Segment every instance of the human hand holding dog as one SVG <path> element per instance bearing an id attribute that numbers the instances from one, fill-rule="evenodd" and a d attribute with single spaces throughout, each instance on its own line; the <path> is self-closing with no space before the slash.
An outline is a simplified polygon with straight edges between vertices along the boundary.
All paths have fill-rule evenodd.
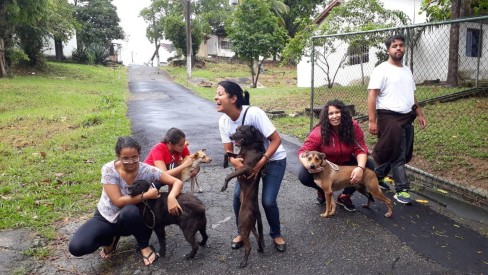
<path id="1" fill-rule="evenodd" d="M 363 175 L 363 168 L 359 167 L 357 167 L 352 171 L 351 176 L 350 183 L 353 184 L 359 184 L 357 183 L 361 182 Z"/>
<path id="2" fill-rule="evenodd" d="M 185 158 L 182 162 L 180 166 L 184 167 L 182 168 L 190 167 L 193 163 L 195 159 L 192 157 L 187 157 L 189 158 Z"/>
<path id="3" fill-rule="evenodd" d="M 169 214 L 179 216 L 183 210 L 181 206 L 179 204 L 175 197 L 168 195 L 168 210 Z"/>

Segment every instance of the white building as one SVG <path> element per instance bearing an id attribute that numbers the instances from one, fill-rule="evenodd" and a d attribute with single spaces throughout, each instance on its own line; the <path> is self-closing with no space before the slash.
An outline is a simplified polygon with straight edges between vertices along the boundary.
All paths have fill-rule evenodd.
<path id="1" fill-rule="evenodd" d="M 377 61 L 375 53 L 378 49 L 370 48 L 363 54 L 368 57 L 368 61 L 363 63 L 357 62 L 351 62 L 351 60 L 344 60 L 346 63 L 354 65 L 346 65 L 342 68 L 337 70 L 337 74 L 333 82 L 343 85 L 349 85 L 351 81 L 355 82 L 363 78 L 366 72 L 371 72 Z M 413 23 L 422 23 L 426 21 L 425 14 L 419 14 L 422 0 L 380 0 L 384 5 L 385 8 L 399 10 L 407 14 Z M 297 87 L 311 87 L 311 63 L 310 57 L 303 57 L 301 61 L 297 65 Z M 327 58 L 332 61 L 329 67 L 334 70 L 340 66 L 340 61 L 346 54 L 348 50 L 348 45 L 344 43 L 340 44 L 336 44 L 337 51 Z M 336 6 L 347 0 L 335 0 L 330 2 L 316 20 L 319 25 L 328 15 L 331 10 Z M 314 86 L 322 86 L 327 84 L 324 74 L 317 66 L 314 71 L 315 76 L 314 81 Z M 447 60 L 447 53 L 445 57 Z M 447 29 L 447 35 L 449 34 Z M 434 31 L 439 32 L 439 30 Z"/>

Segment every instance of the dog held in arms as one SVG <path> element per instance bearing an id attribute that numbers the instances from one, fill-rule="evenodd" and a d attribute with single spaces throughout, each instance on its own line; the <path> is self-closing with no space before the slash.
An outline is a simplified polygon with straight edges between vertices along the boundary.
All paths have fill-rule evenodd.
<path id="1" fill-rule="evenodd" d="M 206 217 L 204 204 L 196 197 L 190 194 L 181 193 L 176 199 L 184 211 L 178 216 L 170 215 L 168 211 L 167 204 L 168 192 L 160 192 L 160 197 L 156 199 L 143 201 L 137 205 L 147 227 L 153 229 L 158 239 L 160 246 L 160 255 L 164 258 L 166 249 L 166 243 L 165 226 L 175 224 L 179 226 L 182 231 L 185 238 L 190 244 L 192 248 L 191 252 L 186 255 L 186 259 L 194 258 L 198 249 L 196 238 L 196 232 L 199 231 L 202 237 L 202 241 L 198 243 L 202 246 L 206 244 L 208 237 L 206 230 L 207 221 Z M 148 181 L 142 180 L 137 180 L 129 188 L 129 195 L 136 196 L 147 191 L 151 185 Z"/>
<path id="2" fill-rule="evenodd" d="M 263 135 L 254 126 L 242 125 L 237 128 L 235 133 L 230 138 L 235 141 L 235 145 L 240 147 L 239 154 L 227 153 L 224 160 L 224 168 L 228 167 L 228 157 L 243 158 L 243 167 L 227 175 L 221 191 L 225 191 L 228 186 L 228 182 L 233 178 L 238 177 L 240 186 L 240 207 L 238 221 L 238 225 L 239 233 L 242 239 L 245 253 L 243 259 L 240 264 L 241 268 L 245 267 L 251 250 L 249 236 L 251 231 L 256 238 L 258 243 L 258 252 L 263 252 L 264 243 L 262 217 L 259 209 L 258 198 L 259 182 L 261 178 L 261 172 L 254 178 L 247 178 L 247 176 L 262 157 L 265 152 L 263 140 Z M 256 232 L 255 223 L 257 222 L 258 231 Z"/>
<path id="3" fill-rule="evenodd" d="M 323 171 L 313 174 L 315 184 L 324 191 L 326 198 L 326 203 L 325 212 L 320 215 L 323 217 L 329 217 L 335 214 L 336 206 L 335 200 L 333 198 L 333 192 L 351 186 L 350 180 L 350 176 L 355 166 L 341 166 L 328 162 L 324 153 L 313 151 L 302 153 L 301 157 L 306 159 L 307 163 L 311 169 L 315 169 L 318 167 L 323 167 Z M 367 204 L 361 206 L 365 208 L 368 208 L 371 202 L 374 202 L 373 197 L 385 203 L 387 207 L 387 212 L 383 215 L 386 217 L 391 217 L 393 213 L 391 201 L 384 195 L 379 186 L 378 180 L 374 172 L 367 168 L 364 169 L 363 178 L 356 186 L 357 190 L 368 198 Z"/>
<path id="4" fill-rule="evenodd" d="M 180 179 L 183 183 L 189 180 L 191 181 L 191 187 L 190 194 L 193 194 L 195 186 L 197 186 L 198 190 L 199 193 L 204 192 L 203 191 L 198 183 L 196 174 L 194 177 L 191 177 L 191 173 L 200 166 L 201 163 L 210 163 L 213 159 L 206 154 L 206 149 L 201 149 L 193 154 L 186 156 L 183 162 L 188 158 L 193 158 L 194 160 L 191 166 L 185 168 L 181 173 Z"/>

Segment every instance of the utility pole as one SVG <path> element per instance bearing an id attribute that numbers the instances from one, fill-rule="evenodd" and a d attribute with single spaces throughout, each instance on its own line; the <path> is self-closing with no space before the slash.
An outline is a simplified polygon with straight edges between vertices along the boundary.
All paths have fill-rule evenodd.
<path id="1" fill-rule="evenodd" d="M 190 17 L 190 0 L 183 0 L 185 5 L 184 9 L 186 26 L 186 43 L 187 55 L 186 59 L 187 63 L 187 80 L 191 79 L 192 59 L 191 61 L 192 53 L 192 43 L 191 38 Z"/>

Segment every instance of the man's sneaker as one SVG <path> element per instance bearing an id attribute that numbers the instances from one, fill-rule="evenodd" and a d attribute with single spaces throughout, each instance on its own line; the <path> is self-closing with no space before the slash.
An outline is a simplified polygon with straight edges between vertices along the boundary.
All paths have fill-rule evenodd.
<path id="1" fill-rule="evenodd" d="M 394 197 L 397 201 L 403 204 L 411 204 L 412 202 L 412 200 L 410 194 L 406 191 L 400 191 L 395 194 Z"/>
<path id="2" fill-rule="evenodd" d="M 384 190 L 390 190 L 390 186 L 387 184 L 392 182 L 393 181 L 386 177 L 382 177 L 384 178 L 378 178 L 378 182 L 381 189 Z"/>
<path id="3" fill-rule="evenodd" d="M 324 193 L 317 190 L 317 196 L 316 201 L 317 199 L 316 204 L 319 205 L 325 205 L 325 201 L 326 202 Z"/>
<path id="4" fill-rule="evenodd" d="M 356 211 L 356 208 L 352 202 L 350 198 L 350 195 L 345 194 L 341 194 L 337 200 L 337 204 L 338 204 L 344 207 L 345 210 L 352 212 Z"/>

